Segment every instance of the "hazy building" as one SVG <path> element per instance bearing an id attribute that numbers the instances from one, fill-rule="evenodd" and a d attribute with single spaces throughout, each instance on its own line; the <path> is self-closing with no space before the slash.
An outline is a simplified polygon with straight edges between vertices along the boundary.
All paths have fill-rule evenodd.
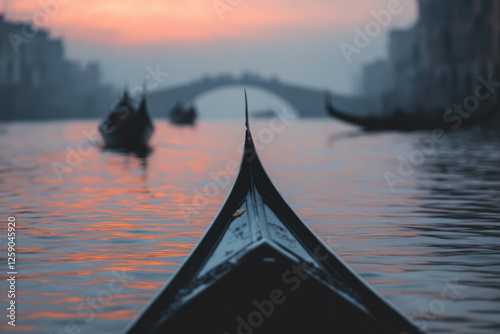
<path id="1" fill-rule="evenodd" d="M 422 70 L 421 55 L 421 51 L 419 48 L 419 31 L 415 27 L 407 30 L 395 30 L 391 31 L 389 41 L 389 56 L 390 70 L 388 73 L 391 79 L 391 91 L 392 104 L 402 107 L 405 111 L 413 109 L 417 102 L 417 93 L 414 88 L 420 78 L 420 74 Z"/>
<path id="2" fill-rule="evenodd" d="M 390 63 L 386 60 L 379 60 L 368 64 L 363 67 L 362 87 L 362 91 L 364 95 L 372 97 L 373 96 L 379 96 L 387 94 L 390 90 L 391 84 L 390 76 L 386 75 L 391 71 Z"/>
<path id="3" fill-rule="evenodd" d="M 48 31 L 34 29 L 32 25 L 26 22 L 9 22 L 0 14 L 0 81 L 0 119 L 30 119 L 84 117 L 98 117 L 107 112 L 111 91 L 111 87 L 102 84 L 100 69 L 98 63 L 91 63 L 83 68 L 78 64 L 65 59 L 64 45 L 61 39 L 52 38 Z"/>
<path id="4" fill-rule="evenodd" d="M 467 96 L 474 93 L 479 75 L 486 76 L 494 72 L 499 73 L 500 51 L 500 0 L 419 0 L 418 5 L 419 20 L 409 29 L 391 31 L 389 41 L 389 58 L 390 68 L 386 75 L 391 77 L 390 108 L 398 107 L 411 112 L 423 106 L 427 110 L 442 110 L 462 101 Z"/>

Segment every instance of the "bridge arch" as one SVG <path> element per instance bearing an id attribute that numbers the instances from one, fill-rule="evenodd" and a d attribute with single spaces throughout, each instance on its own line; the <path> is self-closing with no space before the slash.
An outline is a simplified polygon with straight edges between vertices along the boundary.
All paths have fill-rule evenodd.
<path id="1" fill-rule="evenodd" d="M 213 78 L 208 76 L 196 81 L 175 87 L 158 90 L 148 94 L 148 103 L 150 111 L 153 116 L 164 117 L 178 102 L 186 102 L 194 100 L 196 97 L 213 90 L 227 87 L 236 86 L 255 87 L 269 92 L 281 98 L 289 103 L 301 117 L 322 117 L 327 116 L 324 101 L 324 90 L 308 88 L 290 84 L 284 83 L 276 79 L 264 79 L 257 76 L 247 75 L 236 77 L 229 75 L 223 75 Z M 332 101 L 340 108 L 344 110 L 353 110 L 352 104 L 357 104 L 356 100 L 339 96 L 332 95 Z"/>
<path id="2" fill-rule="evenodd" d="M 192 101 L 197 107 L 199 111 L 200 118 L 211 118 L 214 116 L 218 118 L 240 118 L 243 114 L 244 102 L 243 93 L 244 89 L 247 91 L 248 97 L 250 117 L 251 117 L 257 112 L 269 111 L 275 114 L 279 114 L 284 112 L 293 114 L 298 116 L 298 112 L 293 105 L 288 102 L 285 98 L 270 91 L 262 88 L 256 85 L 244 85 L 234 84 L 214 87 L 200 93 L 194 97 Z"/>

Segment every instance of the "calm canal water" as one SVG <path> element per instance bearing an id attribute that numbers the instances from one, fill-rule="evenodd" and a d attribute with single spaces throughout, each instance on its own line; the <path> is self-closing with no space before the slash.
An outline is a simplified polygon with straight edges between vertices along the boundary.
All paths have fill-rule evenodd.
<path id="1" fill-rule="evenodd" d="M 0 206 L 3 217 L 0 255 L 1 291 L 7 291 L 6 274 L 7 216 L 17 217 L 17 332 L 48 333 L 119 333 L 151 299 L 196 244 L 211 222 L 229 191 L 235 175 L 226 180 L 228 161 L 239 161 L 244 133 L 243 122 L 202 121 L 193 128 L 177 128 L 157 119 L 151 154 L 146 158 L 105 151 L 86 142 L 85 131 L 92 133 L 98 121 L 33 122 L 0 124 Z M 294 121 L 279 130 L 265 120 L 251 122 L 263 164 L 274 183 L 301 218 L 347 263 L 389 301 L 431 333 L 475 334 L 500 333 L 500 134 L 479 129 L 447 134 L 447 138 L 433 148 L 423 146 L 431 137 L 428 132 L 402 133 L 365 133 L 332 120 Z M 0 293 L 3 315 L 8 302 L 6 293 Z M 399 156 L 420 166 L 402 166 Z M 0 331 L 11 329 L 4 314 Z M 386 176 L 392 180 L 394 189 L 389 188 Z M 418 152 L 422 146 L 427 155 Z"/>

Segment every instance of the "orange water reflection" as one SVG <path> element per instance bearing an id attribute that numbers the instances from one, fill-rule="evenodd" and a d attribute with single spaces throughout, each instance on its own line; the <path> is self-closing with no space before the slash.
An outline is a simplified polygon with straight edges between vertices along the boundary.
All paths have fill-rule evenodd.
<path id="1" fill-rule="evenodd" d="M 244 138 L 241 124 L 200 122 L 195 129 L 173 127 L 159 120 L 153 141 L 154 151 L 147 159 L 146 168 L 140 158 L 100 150 L 98 146 L 59 181 L 51 166 L 52 162 L 66 163 L 66 145 L 74 147 L 84 138 L 80 131 L 93 129 L 96 122 L 59 122 L 39 124 L 11 124 L 0 138 L 12 145 L 0 148 L 0 156 L 7 157 L 0 170 L 1 202 L 18 220 L 20 278 L 18 282 L 19 324 L 17 332 L 56 332 L 73 320 L 87 332 L 118 333 L 144 306 L 168 279 L 200 239 L 224 200 L 235 177 L 209 196 L 205 195 L 214 174 L 226 172 L 227 161 L 240 161 L 239 146 Z M 444 222 L 439 218 L 433 218 L 420 210 L 430 204 L 416 177 L 408 178 L 398 193 L 391 193 L 383 177 L 384 171 L 395 166 L 395 151 L 410 150 L 415 135 L 365 135 L 335 142 L 333 148 L 329 141 L 332 133 L 342 134 L 352 129 L 327 122 L 307 122 L 291 125 L 260 150 L 260 157 L 271 178 L 294 209 L 335 253 L 405 313 L 414 312 L 440 294 L 443 282 L 461 274 L 463 279 L 474 280 L 473 270 L 465 270 L 467 261 L 454 251 L 462 246 L 460 236 L 442 243 L 447 234 L 422 230 L 425 226 Z M 440 264 L 436 251 L 448 252 L 454 259 Z M 487 289 L 471 288 L 479 297 L 491 294 Z M 100 297 L 108 300 L 97 308 L 89 302 Z M 254 122 L 254 133 L 266 126 L 266 122 Z M 26 133 L 26 141 L 15 141 L 16 133 Z M 468 316 L 466 307 L 456 310 L 455 315 Z M 475 239 L 474 244 L 489 244 L 489 240 Z M 85 322 L 91 313 L 95 313 L 92 321 Z M 4 305 L 8 301 L 3 295 L 0 301 Z M 110 283 L 117 289 L 111 293 Z M 10 329 L 1 324 L 0 330 Z"/>

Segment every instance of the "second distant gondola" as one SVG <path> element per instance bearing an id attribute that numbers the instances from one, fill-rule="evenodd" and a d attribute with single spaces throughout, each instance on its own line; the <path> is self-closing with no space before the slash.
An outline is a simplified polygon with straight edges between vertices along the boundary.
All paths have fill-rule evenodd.
<path id="1" fill-rule="evenodd" d="M 185 106 L 181 104 L 177 104 L 170 112 L 168 116 L 171 123 L 177 125 L 194 125 L 197 115 L 195 107 L 193 105 Z"/>

